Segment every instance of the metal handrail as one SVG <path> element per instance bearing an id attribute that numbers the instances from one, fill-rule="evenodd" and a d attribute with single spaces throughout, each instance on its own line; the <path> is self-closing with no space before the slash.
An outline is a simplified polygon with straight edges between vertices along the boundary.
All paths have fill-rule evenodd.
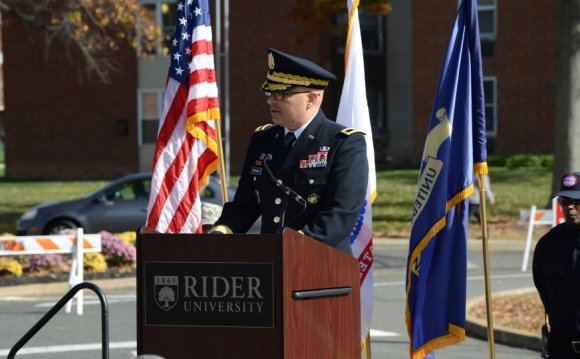
<path id="1" fill-rule="evenodd" d="M 102 337 L 102 359 L 109 359 L 109 337 L 108 314 L 108 303 L 105 295 L 101 288 L 93 283 L 87 282 L 83 282 L 76 285 L 67 292 L 42 318 L 16 343 L 9 352 L 7 359 L 13 359 L 18 351 L 61 309 L 65 306 L 67 302 L 75 296 L 77 292 L 83 289 L 89 289 L 96 293 L 101 303 Z"/>

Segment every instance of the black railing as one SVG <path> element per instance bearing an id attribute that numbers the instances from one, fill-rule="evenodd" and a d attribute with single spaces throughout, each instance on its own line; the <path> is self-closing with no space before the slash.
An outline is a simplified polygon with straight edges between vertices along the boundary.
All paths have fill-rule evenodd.
<path id="1" fill-rule="evenodd" d="M 13 359 L 18 351 L 61 309 L 66 305 L 66 303 L 74 297 L 78 291 L 85 289 L 89 289 L 96 293 L 101 303 L 102 337 L 102 359 L 109 359 L 109 337 L 108 314 L 108 303 L 105 295 L 101 288 L 94 284 L 89 282 L 84 282 L 74 286 L 20 339 L 12 348 L 8 354 L 7 359 Z"/>

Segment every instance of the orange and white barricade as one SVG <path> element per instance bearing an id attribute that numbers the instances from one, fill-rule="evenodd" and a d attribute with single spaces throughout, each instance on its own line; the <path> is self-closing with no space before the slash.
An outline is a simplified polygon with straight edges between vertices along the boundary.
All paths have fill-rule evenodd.
<path id="1" fill-rule="evenodd" d="M 521 270 L 524 272 L 527 270 L 533 234 L 534 226 L 539 225 L 549 225 L 553 227 L 565 221 L 561 207 L 557 201 L 557 198 L 553 198 L 551 203 L 552 209 L 542 210 L 537 210 L 536 205 L 532 205 L 530 210 L 520 210 L 520 223 L 524 224 L 528 224 L 527 238 Z"/>
<path id="2" fill-rule="evenodd" d="M 78 228 L 73 235 L 54 235 L 32 236 L 0 236 L 0 256 L 5 255 L 22 255 L 45 254 L 53 253 L 58 254 L 72 254 L 71 270 L 69 276 L 69 287 L 71 288 L 77 284 L 83 282 L 84 276 L 83 254 L 86 252 L 101 252 L 101 234 L 84 234 L 82 228 Z M 77 314 L 83 315 L 83 291 L 79 291 L 75 297 L 68 302 L 65 309 L 67 313 L 71 311 L 72 301 L 77 298 Z M 83 246 L 77 246 L 77 244 L 82 239 Z"/>

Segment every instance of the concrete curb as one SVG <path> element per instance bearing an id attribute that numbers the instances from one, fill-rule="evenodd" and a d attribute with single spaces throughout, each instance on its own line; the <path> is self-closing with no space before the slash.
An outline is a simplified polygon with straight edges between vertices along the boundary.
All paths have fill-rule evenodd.
<path id="1" fill-rule="evenodd" d="M 31 284 L 16 286 L 10 286 L 0 287 L 0 298 L 17 297 L 30 297 L 53 296 L 63 297 L 69 289 L 69 284 L 66 282 L 59 282 L 55 283 Z M 136 287 L 136 277 L 128 277 L 126 278 L 105 279 L 99 280 L 87 280 L 90 282 L 95 284 L 101 288 L 105 294 L 115 291 L 126 289 L 127 290 L 134 290 Z"/>
<path id="2" fill-rule="evenodd" d="M 512 346 L 534 350 L 541 351 L 541 338 L 540 333 L 537 333 L 509 328 L 494 324 L 494 342 Z M 467 313 L 466 321 L 466 334 L 473 337 L 488 340 L 487 327 L 487 319 L 475 318 Z M 525 294 L 537 291 L 533 287 L 495 293 L 492 295 L 497 296 L 519 294 Z M 466 309 L 469 314 L 470 308 L 481 302 L 485 302 L 485 296 L 480 297 L 472 298 L 467 301 Z"/>

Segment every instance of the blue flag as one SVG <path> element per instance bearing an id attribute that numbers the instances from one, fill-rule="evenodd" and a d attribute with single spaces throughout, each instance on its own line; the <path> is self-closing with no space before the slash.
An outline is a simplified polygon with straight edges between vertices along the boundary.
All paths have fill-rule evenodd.
<path id="1" fill-rule="evenodd" d="M 406 307 L 407 328 L 410 339 L 410 357 L 414 359 L 423 358 L 437 349 L 463 341 L 465 337 L 466 281 L 468 225 L 468 209 L 466 200 L 473 191 L 473 174 L 487 174 L 484 102 L 479 31 L 476 0 L 462 0 L 450 39 L 438 85 L 420 168 L 415 202 L 413 208 L 406 283 L 407 300 Z"/>

